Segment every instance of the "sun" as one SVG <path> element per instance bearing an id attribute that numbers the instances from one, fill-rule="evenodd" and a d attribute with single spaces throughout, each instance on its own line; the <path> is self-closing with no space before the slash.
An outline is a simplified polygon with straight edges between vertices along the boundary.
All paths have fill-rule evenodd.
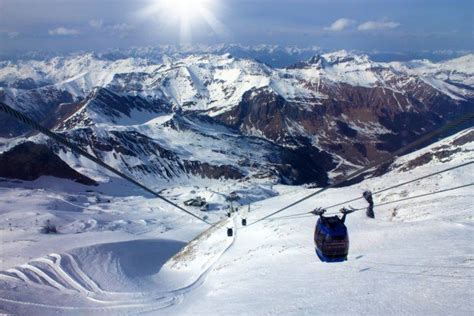
<path id="1" fill-rule="evenodd" d="M 172 17 L 178 18 L 182 20 L 190 20 L 198 18 L 203 10 L 207 10 L 210 5 L 211 0 L 155 0 L 155 4 L 165 11 Z"/>
<path id="2" fill-rule="evenodd" d="M 149 5 L 145 10 L 146 15 L 154 18 L 161 24 L 166 26 L 168 30 L 175 31 L 179 31 L 180 43 L 187 43 L 191 42 L 191 38 L 193 33 L 198 31 L 198 28 L 205 23 L 217 34 L 223 34 L 225 29 L 224 25 L 219 21 L 215 15 L 216 0 L 151 0 Z"/>

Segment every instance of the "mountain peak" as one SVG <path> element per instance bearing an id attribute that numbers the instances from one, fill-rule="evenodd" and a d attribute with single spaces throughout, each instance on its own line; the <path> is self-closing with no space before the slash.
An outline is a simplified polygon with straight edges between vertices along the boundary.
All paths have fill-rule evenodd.
<path id="1" fill-rule="evenodd" d="M 345 50 L 340 50 L 335 52 L 326 54 L 323 55 L 324 59 L 330 64 L 332 65 L 346 63 L 364 64 L 369 63 L 371 62 L 368 56 L 364 54 L 359 55 L 351 53 Z"/>
<path id="2" fill-rule="evenodd" d="M 307 62 L 308 64 L 317 65 L 321 65 L 323 63 L 324 59 L 321 55 L 317 54 L 315 55 L 313 55 Z"/>

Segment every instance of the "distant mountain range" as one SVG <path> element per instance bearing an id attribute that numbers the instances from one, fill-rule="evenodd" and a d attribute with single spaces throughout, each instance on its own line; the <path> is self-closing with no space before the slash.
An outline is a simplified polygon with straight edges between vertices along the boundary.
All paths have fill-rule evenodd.
<path id="1" fill-rule="evenodd" d="M 189 54 L 184 51 L 152 57 L 153 52 L 145 51 L 120 51 L 103 55 L 87 54 L 38 60 L 0 61 L 0 100 L 61 133 L 110 164 L 148 183 L 192 177 L 227 178 L 263 178 L 286 183 L 315 183 L 322 185 L 403 145 L 474 108 L 474 54 L 437 63 L 426 60 L 402 62 L 375 62 L 367 56 L 344 51 L 315 55 L 284 68 L 276 68 L 254 58 L 237 57 L 227 52 L 222 54 L 209 53 Z M 0 118 L 0 137 L 7 138 L 2 148 L 6 150 L 26 140 L 47 144 L 75 169 L 84 164 L 57 146 L 2 114 Z M 304 55 L 311 51 L 296 50 L 290 53 Z"/>
<path id="2" fill-rule="evenodd" d="M 192 55 L 209 54 L 222 55 L 228 53 L 237 58 L 253 59 L 266 64 L 272 67 L 283 68 L 299 62 L 307 60 L 317 54 L 329 53 L 333 51 L 316 46 L 292 46 L 270 45 L 263 44 L 257 45 L 225 44 L 206 45 L 198 44 L 192 45 L 188 44 L 184 45 L 163 45 L 143 47 L 135 47 L 124 49 L 110 49 L 101 51 L 97 51 L 93 53 L 96 57 L 101 59 L 116 60 L 130 58 L 138 58 L 147 59 L 156 63 L 160 63 L 167 58 L 182 58 Z M 474 51 L 460 50 L 445 50 L 423 51 L 401 52 L 372 50 L 373 51 L 364 51 L 352 50 L 351 53 L 368 55 L 374 61 L 382 62 L 401 61 L 408 61 L 418 59 L 427 59 L 436 62 L 459 57 L 472 53 Z M 69 57 L 83 55 L 92 52 L 78 52 L 64 53 L 49 51 L 31 51 L 11 54 L 0 52 L 0 61 L 35 60 L 44 60 L 53 58 L 58 56 Z"/>

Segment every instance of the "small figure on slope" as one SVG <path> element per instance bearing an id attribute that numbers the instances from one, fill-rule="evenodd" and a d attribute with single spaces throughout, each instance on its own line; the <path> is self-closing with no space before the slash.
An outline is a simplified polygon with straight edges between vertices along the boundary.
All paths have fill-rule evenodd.
<path id="1" fill-rule="evenodd" d="M 368 208 L 367 206 L 366 215 L 370 218 L 375 218 L 374 209 L 374 204 L 372 195 L 371 191 L 368 190 L 363 193 L 364 200 L 365 199 L 369 204 Z"/>

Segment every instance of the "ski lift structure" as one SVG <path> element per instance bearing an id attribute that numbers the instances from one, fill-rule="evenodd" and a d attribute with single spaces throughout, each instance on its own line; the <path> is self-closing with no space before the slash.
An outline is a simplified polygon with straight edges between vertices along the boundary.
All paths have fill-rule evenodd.
<path id="1" fill-rule="evenodd" d="M 229 209 L 227 214 L 229 218 L 231 214 L 238 211 L 238 207 L 234 207 L 234 202 L 236 202 L 240 200 L 242 198 L 234 191 L 227 196 L 226 195 L 226 200 L 229 204 Z"/>
<path id="2" fill-rule="evenodd" d="M 325 211 L 327 210 L 320 208 L 310 212 L 319 217 L 316 224 L 314 234 L 315 250 L 320 260 L 324 262 L 341 262 L 347 260 L 349 249 L 349 237 L 347 228 L 345 224 L 346 215 L 355 211 L 355 209 L 348 209 L 344 208 L 339 211 L 343 214 L 342 217 L 336 215 L 332 216 L 324 216 Z"/>
<path id="3" fill-rule="evenodd" d="M 234 191 L 230 193 L 226 198 L 227 201 L 230 202 L 235 202 L 241 199 L 241 197 L 237 194 L 238 193 Z"/>

